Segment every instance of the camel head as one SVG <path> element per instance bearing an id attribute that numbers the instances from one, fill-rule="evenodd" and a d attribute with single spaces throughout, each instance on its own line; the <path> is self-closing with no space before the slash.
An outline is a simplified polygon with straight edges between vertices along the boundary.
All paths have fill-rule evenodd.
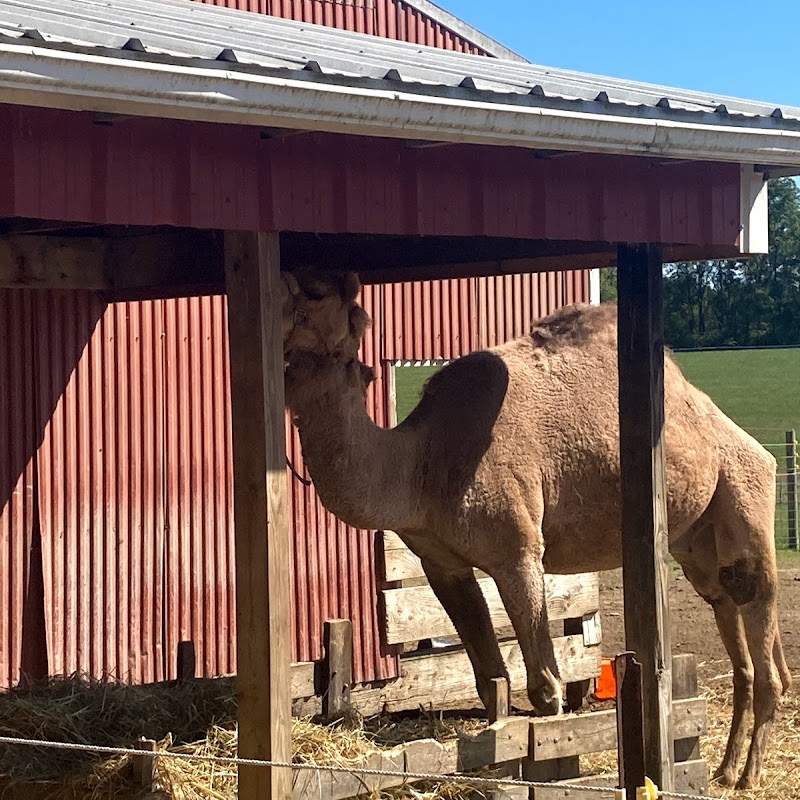
<path id="1" fill-rule="evenodd" d="M 311 352 L 330 357 L 336 360 L 350 360 L 356 356 L 370 317 L 355 301 L 360 291 L 360 280 L 355 272 L 336 273 L 303 272 L 296 274 L 282 272 L 282 324 L 284 344 L 284 356 L 287 361 L 294 352 Z"/>
<path id="2" fill-rule="evenodd" d="M 287 406 L 296 416 L 308 411 L 312 411 L 319 404 L 328 405 L 332 402 L 359 403 L 363 406 L 366 402 L 367 389 L 376 378 L 374 369 L 355 358 L 344 360 L 321 355 L 309 350 L 299 350 L 292 353 L 285 369 L 285 397 Z"/>

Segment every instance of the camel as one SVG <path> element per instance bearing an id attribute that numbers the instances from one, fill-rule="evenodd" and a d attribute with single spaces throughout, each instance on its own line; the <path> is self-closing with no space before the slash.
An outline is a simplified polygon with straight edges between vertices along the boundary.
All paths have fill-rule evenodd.
<path id="1" fill-rule="evenodd" d="M 414 412 L 393 430 L 378 428 L 366 414 L 365 395 L 374 372 L 356 359 L 339 361 L 308 351 L 293 353 L 285 372 L 286 401 L 299 432 L 305 463 L 324 506 L 346 523 L 358 528 L 394 530 L 421 560 L 430 585 L 454 624 L 472 663 L 479 695 L 486 705 L 491 678 L 508 676 L 473 568 L 478 568 L 494 578 L 525 657 L 529 700 L 538 714 L 561 713 L 561 692 L 544 603 L 543 574 L 617 569 L 621 564 L 618 392 L 615 305 L 568 307 L 539 322 L 528 336 L 453 361 L 430 379 Z M 733 718 L 726 751 L 715 777 L 724 785 L 733 785 L 745 741 L 748 717 L 754 709 L 754 729 L 738 788 L 758 786 L 768 737 L 779 700 L 791 683 L 778 629 L 776 556 L 773 537 L 776 463 L 772 457 L 687 380 L 667 353 L 665 367 L 666 455 L 670 551 L 698 593 L 711 605 L 720 634 L 733 665 Z M 352 330 L 364 330 L 363 309 L 355 305 Z"/>

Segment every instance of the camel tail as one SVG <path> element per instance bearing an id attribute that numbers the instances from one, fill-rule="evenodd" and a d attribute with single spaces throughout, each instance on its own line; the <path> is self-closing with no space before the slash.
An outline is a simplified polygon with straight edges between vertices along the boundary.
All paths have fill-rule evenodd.
<path id="1" fill-rule="evenodd" d="M 777 629 L 773 645 L 773 657 L 778 670 L 783 689 L 783 693 L 786 693 L 792 684 L 792 677 L 785 658 L 781 638 L 780 633 Z"/>

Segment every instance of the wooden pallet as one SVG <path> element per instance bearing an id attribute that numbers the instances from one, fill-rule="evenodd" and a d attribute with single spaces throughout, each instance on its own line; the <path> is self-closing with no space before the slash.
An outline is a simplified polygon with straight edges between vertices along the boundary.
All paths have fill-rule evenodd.
<path id="1" fill-rule="evenodd" d="M 438 701 L 448 703 L 478 702 L 468 658 L 447 615 L 428 584 L 420 561 L 393 532 L 378 533 L 377 561 L 381 588 L 379 602 L 384 640 L 387 645 L 415 646 L 422 640 L 444 639 L 454 644 L 450 647 L 413 650 L 402 657 L 401 668 L 405 679 L 409 670 L 417 674 L 416 698 L 423 693 L 423 683 L 427 682 Z M 545 575 L 545 594 L 551 630 L 560 625 L 560 630 L 552 638 L 561 680 L 566 684 L 570 707 L 578 707 L 589 688 L 589 682 L 599 674 L 602 637 L 599 610 L 599 580 L 596 572 L 576 575 Z M 509 672 L 512 693 L 523 693 L 526 685 L 526 671 L 518 644 L 513 637 L 513 629 L 494 581 L 489 577 L 476 571 Z M 427 659 L 423 667 L 419 659 Z"/>

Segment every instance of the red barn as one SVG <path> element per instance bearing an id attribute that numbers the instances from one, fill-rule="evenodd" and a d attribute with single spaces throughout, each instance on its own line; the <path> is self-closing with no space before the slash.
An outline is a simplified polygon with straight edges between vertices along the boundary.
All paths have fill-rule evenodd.
<path id="1" fill-rule="evenodd" d="M 179 0 L 118 0 L 88 5 L 80 0 L 20 0 L 0 6 L 0 279 L 3 287 L 0 414 L 1 488 L 0 591 L 11 614 L 0 617 L 0 650 L 7 681 L 24 669 L 60 671 L 77 668 L 146 680 L 168 674 L 179 638 L 194 639 L 206 673 L 238 668 L 240 755 L 287 760 L 289 704 L 295 678 L 308 688 L 309 667 L 290 671 L 292 637 L 296 658 L 314 657 L 313 629 L 326 616 L 344 611 L 358 624 L 358 679 L 392 672 L 392 656 L 381 652 L 376 620 L 372 537 L 339 531 L 297 542 L 289 534 L 278 291 L 279 270 L 316 265 L 359 271 L 379 333 L 392 325 L 392 346 L 373 336 L 364 348 L 367 361 L 393 361 L 397 342 L 446 355 L 442 330 L 458 330 L 463 350 L 525 327 L 521 314 L 502 317 L 481 284 L 462 283 L 447 305 L 441 288 L 392 289 L 397 283 L 560 272 L 560 278 L 510 279 L 531 317 L 543 309 L 531 287 L 543 281 L 555 303 L 580 295 L 576 270 L 620 263 L 620 381 L 624 559 L 639 581 L 625 597 L 639 624 L 627 643 L 643 660 L 648 774 L 669 790 L 672 784 L 669 704 L 668 638 L 659 630 L 667 608 L 662 587 L 664 499 L 660 263 L 763 252 L 766 246 L 766 176 L 795 173 L 800 165 L 800 110 L 566 72 L 515 61 L 454 52 Z M 240 798 L 288 796 L 287 770 L 250 767 L 240 768 Z M 436 313 L 404 330 L 395 295 L 415 292 Z M 327 528 L 310 495 L 294 495 L 309 503 L 305 513 Z M 290 602 L 290 555 L 295 561 L 294 603 Z M 388 415 L 377 396 L 371 399 L 378 420 Z"/>
<path id="2" fill-rule="evenodd" d="M 16 682 L 20 672 L 61 674 L 77 671 L 141 682 L 174 677 L 177 642 L 190 639 L 196 647 L 199 672 L 207 676 L 235 671 L 232 490 L 225 295 L 113 303 L 90 292 L 77 294 L 45 289 L 23 293 L 0 289 L 8 329 L 27 330 L 36 370 L 27 375 L 14 336 L 4 337 L 12 378 L 0 390 L 0 403 L 16 411 L 4 417 L 8 475 L 18 479 L 3 498 L 2 523 L 10 533 L 8 598 L 0 641 L 0 686 Z M 371 413 L 381 425 L 393 416 L 392 373 L 394 363 L 450 359 L 524 333 L 533 319 L 567 303 L 589 300 L 589 270 L 417 282 L 368 287 L 362 300 L 374 319 L 363 357 L 379 371 L 370 395 Z M 299 663 L 320 659 L 323 620 L 340 616 L 354 620 L 354 679 L 365 681 L 397 675 L 397 660 L 381 645 L 377 619 L 374 553 L 371 532 L 354 533 L 322 509 L 313 490 L 289 475 L 294 547 L 293 659 Z M 230 0 L 213 4 L 462 52 L 522 61 L 520 57 L 428 1 L 378 0 L 255 2 Z M 143 175 L 138 210 L 164 203 L 156 174 Z M 68 342 L 47 320 L 76 320 L 81 332 Z M 291 463 L 303 470 L 298 439 L 287 427 Z M 50 420 L 15 417 L 39 403 Z M 46 544 L 41 578 L 37 561 L 40 536 Z M 41 621 L 43 608 L 45 624 L 22 624 L 23 617 Z M 34 472 L 44 484 L 34 489 Z M 34 551 L 33 570 L 26 566 Z"/>

